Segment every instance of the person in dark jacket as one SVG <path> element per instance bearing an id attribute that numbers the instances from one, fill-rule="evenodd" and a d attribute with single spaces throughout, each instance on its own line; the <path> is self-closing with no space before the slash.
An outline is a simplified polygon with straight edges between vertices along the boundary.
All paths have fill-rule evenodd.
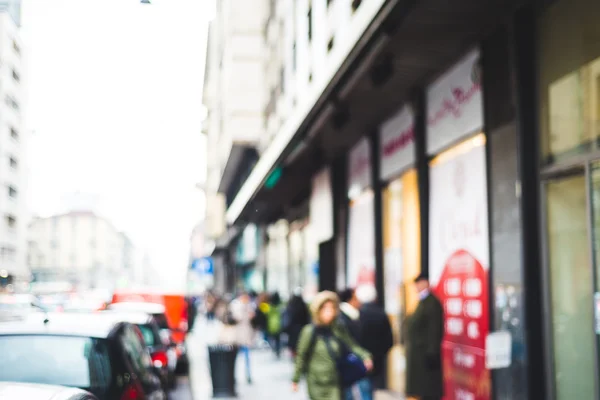
<path id="1" fill-rule="evenodd" d="M 310 323 L 310 315 L 309 310 L 302 297 L 298 292 L 292 296 L 287 305 L 285 313 L 286 315 L 284 326 L 284 331 L 288 336 L 287 345 L 295 358 L 300 333 L 305 326 Z"/>
<path id="2" fill-rule="evenodd" d="M 423 400 L 440 400 L 443 396 L 443 378 L 441 358 L 441 345 L 444 329 L 443 305 L 430 291 L 428 277 L 422 273 L 415 280 L 415 285 L 419 294 L 420 301 L 415 311 L 406 321 L 406 358 L 407 362 L 406 375 L 406 397 L 417 397 Z"/>
<path id="3" fill-rule="evenodd" d="M 360 388 L 363 398 L 373 399 L 373 390 L 386 389 L 386 373 L 387 355 L 393 345 L 393 335 L 388 316 L 379 304 L 377 304 L 377 293 L 376 288 L 372 285 L 361 285 L 356 290 L 356 297 L 360 305 L 360 315 L 359 319 L 361 328 L 361 335 L 359 344 L 369 351 L 373 357 L 373 369 L 369 377 L 369 388 L 366 381 Z"/>
<path id="4" fill-rule="evenodd" d="M 339 293 L 340 301 L 340 312 L 339 316 L 341 323 L 343 323 L 356 341 L 359 342 L 361 338 L 360 311 L 361 304 L 356 297 L 355 290 L 350 288 L 349 288 Z"/>

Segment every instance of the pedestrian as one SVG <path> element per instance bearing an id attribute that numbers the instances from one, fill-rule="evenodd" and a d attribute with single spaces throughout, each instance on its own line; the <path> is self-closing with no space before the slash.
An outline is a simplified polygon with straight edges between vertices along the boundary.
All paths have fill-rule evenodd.
<path id="1" fill-rule="evenodd" d="M 357 344 L 345 327 L 338 322 L 339 306 L 339 298 L 334 292 L 324 291 L 315 296 L 310 307 L 313 323 L 303 328 L 299 341 L 292 386 L 292 391 L 297 391 L 299 382 L 302 376 L 306 377 L 310 400 L 337 400 L 342 399 L 343 388 L 337 362 L 342 353 L 344 347 L 362 359 L 367 370 L 372 368 L 371 355 Z"/>
<path id="2" fill-rule="evenodd" d="M 360 306 L 359 318 L 361 330 L 360 335 L 359 344 L 371 353 L 373 358 L 373 368 L 368 377 L 357 384 L 361 395 L 362 400 L 371 400 L 374 395 L 374 390 L 386 389 L 386 369 L 388 353 L 393 346 L 393 332 L 387 315 L 380 305 L 376 303 L 377 297 L 377 292 L 375 286 L 371 284 L 365 284 L 358 287 L 355 295 Z"/>
<path id="3" fill-rule="evenodd" d="M 243 293 L 232 301 L 230 305 L 231 314 L 236 323 L 237 342 L 240 347 L 240 353 L 244 356 L 246 377 L 248 383 L 252 383 L 251 371 L 250 352 L 251 347 L 254 345 L 255 335 L 255 331 L 251 323 L 252 319 L 254 316 L 254 311 L 249 294 Z"/>
<path id="4" fill-rule="evenodd" d="M 361 338 L 360 331 L 360 309 L 361 305 L 356 296 L 355 289 L 349 288 L 340 293 L 340 319 L 352 335 L 358 344 Z"/>
<path id="5" fill-rule="evenodd" d="M 288 340 L 287 345 L 292 354 L 293 357 L 295 357 L 300 334 L 303 328 L 310 323 L 310 314 L 308 308 L 303 299 L 300 292 L 296 292 L 289 301 L 286 307 L 286 322 L 283 327 L 283 331 L 288 335 Z"/>
<path id="6" fill-rule="evenodd" d="M 406 319 L 405 325 L 406 333 L 406 358 L 407 362 L 406 375 L 406 397 L 417 397 L 423 400 L 440 400 L 443 396 L 443 378 L 441 358 L 441 345 L 443 334 L 444 321 L 442 304 L 430 290 L 428 276 L 421 273 L 414 281 L 420 300 L 416 309 L 412 315 Z"/>
<path id="7" fill-rule="evenodd" d="M 281 304 L 281 299 L 278 293 L 276 292 L 271 295 L 269 302 L 269 307 L 266 315 L 267 319 L 267 331 L 270 344 L 277 358 L 280 358 L 281 352 L 281 341 L 283 308 Z"/>

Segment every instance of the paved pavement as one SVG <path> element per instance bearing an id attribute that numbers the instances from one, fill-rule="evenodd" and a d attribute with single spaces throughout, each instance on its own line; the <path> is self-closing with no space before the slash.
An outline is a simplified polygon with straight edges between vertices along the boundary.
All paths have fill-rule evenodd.
<path id="1" fill-rule="evenodd" d="M 283 398 L 287 400 L 308 400 L 305 386 L 301 385 L 300 391 L 296 393 L 291 392 L 291 379 L 293 372 L 293 365 L 290 357 L 286 353 L 279 361 L 269 349 L 255 349 L 251 353 L 252 384 L 248 384 L 245 379 L 245 368 L 243 356 L 239 356 L 236 363 L 237 393 L 237 399 L 246 400 L 278 400 Z M 190 373 L 189 378 L 180 378 L 178 387 L 171 395 L 171 400 L 208 400 L 212 398 L 212 388 L 208 361 L 207 344 L 215 342 L 219 326 L 199 321 L 193 332 L 188 337 L 188 349 L 190 357 Z M 403 397 L 389 393 L 380 392 L 375 395 L 376 400 L 392 400 L 402 399 Z"/>
<path id="2" fill-rule="evenodd" d="M 243 356 L 239 356 L 236 363 L 237 393 L 237 399 L 248 400 L 274 400 L 284 398 L 288 400 L 309 400 L 303 387 L 299 393 L 292 393 L 291 388 L 291 378 L 293 371 L 293 365 L 288 355 L 284 356 L 278 361 L 269 349 L 255 349 L 251 353 L 252 384 L 248 384 L 245 379 L 245 368 Z M 181 378 L 177 388 L 171 395 L 171 400 L 207 400 L 212 398 L 212 388 L 208 363 L 207 344 L 215 341 L 218 329 L 218 325 L 198 321 L 193 333 L 189 335 L 187 344 L 190 358 L 190 371 L 189 378 Z"/>

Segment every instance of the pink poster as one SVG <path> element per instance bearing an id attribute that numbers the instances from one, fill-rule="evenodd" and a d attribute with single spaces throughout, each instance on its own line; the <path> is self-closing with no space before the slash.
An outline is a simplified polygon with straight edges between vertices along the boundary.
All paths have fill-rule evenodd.
<path id="1" fill-rule="evenodd" d="M 486 400 L 490 398 L 490 373 L 485 367 L 485 341 L 489 328 L 489 310 L 488 276 L 489 256 L 487 190 L 484 140 L 482 136 L 470 140 L 471 147 L 461 147 L 461 151 L 452 158 L 433 165 L 430 171 L 430 230 L 429 235 L 430 257 L 430 279 L 435 292 L 443 305 L 445 316 L 445 333 L 442 345 L 445 398 L 455 400 Z"/>

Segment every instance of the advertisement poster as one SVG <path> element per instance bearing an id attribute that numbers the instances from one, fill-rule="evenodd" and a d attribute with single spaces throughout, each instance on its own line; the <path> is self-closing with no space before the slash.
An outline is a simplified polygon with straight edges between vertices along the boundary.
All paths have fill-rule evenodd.
<path id="1" fill-rule="evenodd" d="M 351 203 L 349 211 L 349 232 L 347 256 L 348 254 L 347 283 L 348 287 L 356 287 L 362 284 L 375 284 L 375 269 L 374 244 L 375 240 L 374 231 L 374 198 L 372 190 L 368 190 L 363 193 Z"/>
<path id="2" fill-rule="evenodd" d="M 489 327 L 488 269 L 489 263 L 488 223 L 485 153 L 483 141 L 471 140 L 471 147 L 460 146 L 460 152 L 451 158 L 432 165 L 430 172 L 431 195 L 430 199 L 430 280 L 436 294 L 443 304 L 445 316 L 445 333 L 442 345 L 444 376 L 445 398 L 449 400 L 486 400 L 490 398 L 491 384 L 489 372 L 486 368 L 485 340 Z"/>
<path id="3" fill-rule="evenodd" d="M 483 125 L 483 106 L 479 67 L 480 51 L 476 49 L 472 51 L 450 70 L 429 87 L 427 93 L 427 108 L 428 112 L 427 129 L 427 154 L 434 154 L 468 134 L 476 133 Z"/>

